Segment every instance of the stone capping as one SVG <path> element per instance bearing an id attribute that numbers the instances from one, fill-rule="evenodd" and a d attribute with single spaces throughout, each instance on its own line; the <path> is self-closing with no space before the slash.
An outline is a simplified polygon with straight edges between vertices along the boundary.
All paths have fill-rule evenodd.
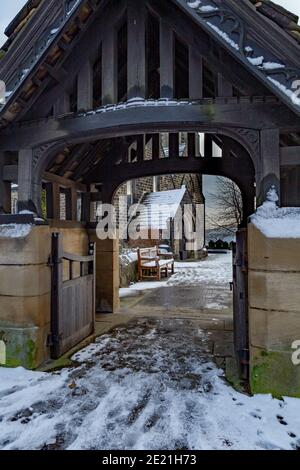
<path id="1" fill-rule="evenodd" d="M 300 291 L 299 287 L 300 279 L 300 239 L 282 238 L 268 238 L 253 224 L 248 224 L 249 300 L 248 299 L 249 312 L 250 372 L 250 384 L 252 393 L 270 393 L 276 397 L 289 396 L 300 397 L 300 368 L 292 363 L 292 343 L 300 338 Z"/>

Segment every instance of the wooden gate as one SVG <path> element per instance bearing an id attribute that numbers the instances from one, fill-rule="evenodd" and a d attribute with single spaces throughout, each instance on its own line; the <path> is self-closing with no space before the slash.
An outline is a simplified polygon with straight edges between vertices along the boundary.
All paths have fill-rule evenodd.
<path id="1" fill-rule="evenodd" d="M 247 380 L 249 375 L 249 343 L 248 320 L 248 269 L 247 246 L 247 228 L 238 230 L 236 237 L 236 243 L 233 248 L 233 301 L 235 353 L 238 367 L 241 378 Z"/>
<path id="2" fill-rule="evenodd" d="M 52 236 L 52 258 L 51 262 L 52 270 L 51 321 L 51 356 L 54 360 L 60 357 L 74 346 L 94 332 L 95 322 L 95 248 L 94 243 L 90 244 L 90 248 L 88 256 L 80 256 L 64 252 L 62 246 L 62 235 L 55 232 Z"/>

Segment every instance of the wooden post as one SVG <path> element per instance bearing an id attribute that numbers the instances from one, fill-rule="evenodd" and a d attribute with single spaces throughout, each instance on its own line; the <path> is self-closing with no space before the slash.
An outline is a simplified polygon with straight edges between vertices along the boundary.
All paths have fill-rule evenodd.
<path id="1" fill-rule="evenodd" d="M 60 97 L 54 104 L 54 115 L 57 116 L 61 115 L 66 114 L 70 111 L 70 99 L 69 94 L 65 91 L 63 90 Z"/>
<path id="2" fill-rule="evenodd" d="M 46 199 L 47 218 L 50 219 L 54 219 L 53 206 L 53 190 L 52 183 L 46 182 L 48 183 L 45 183 Z"/>
<path id="3" fill-rule="evenodd" d="M 32 163 L 33 155 L 32 149 L 23 149 L 25 150 L 20 150 L 19 154 L 18 169 L 18 191 L 19 201 L 27 201 L 32 200 L 32 179 L 33 175 L 32 168 Z"/>
<path id="4" fill-rule="evenodd" d="M 46 192 L 47 217 L 47 218 L 57 220 L 61 219 L 60 218 L 60 188 L 58 184 L 53 182 L 49 182 L 45 184 Z"/>
<path id="5" fill-rule="evenodd" d="M 218 97 L 232 97 L 233 95 L 233 88 L 232 84 L 225 80 L 223 76 L 220 74 L 218 74 Z"/>
<path id="6" fill-rule="evenodd" d="M 188 138 L 187 143 L 188 151 L 187 153 L 188 157 L 192 158 L 196 156 L 196 134 L 194 133 L 188 133 Z"/>
<path id="7" fill-rule="evenodd" d="M 18 170 L 18 208 L 24 209 L 28 209 L 32 210 L 36 209 L 38 214 L 41 214 L 41 194 L 42 186 L 41 182 L 37 183 L 34 179 L 33 166 L 33 149 L 23 149 L 19 151 Z"/>
<path id="8" fill-rule="evenodd" d="M 196 52 L 194 45 L 189 47 L 189 98 L 192 100 L 203 99 L 203 60 L 201 56 Z"/>
<path id="9" fill-rule="evenodd" d="M 60 318 L 60 314 L 62 307 L 62 297 L 61 295 L 63 279 L 63 263 L 61 262 L 62 252 L 62 240 L 59 233 L 52 233 L 52 254 L 53 266 L 52 270 L 51 291 L 51 328 L 53 343 L 51 347 L 51 357 L 55 359 L 60 357 L 61 355 L 59 336 L 61 329 Z"/>
<path id="10" fill-rule="evenodd" d="M 160 29 L 160 77 L 161 83 L 160 87 L 161 91 L 161 98 L 174 98 L 174 33 L 172 28 L 168 22 L 163 18 L 161 18 Z"/>
<path id="11" fill-rule="evenodd" d="M 73 217 L 72 206 L 72 190 L 71 188 L 67 188 L 64 190 L 66 201 L 66 220 L 70 221 L 73 220 L 72 215 Z"/>
<path id="12" fill-rule="evenodd" d="M 116 35 L 116 31 L 112 22 L 107 21 L 103 31 L 102 52 L 102 105 L 113 104 L 117 102 L 117 58 Z"/>
<path id="13" fill-rule="evenodd" d="M 145 140 L 144 135 L 141 135 L 137 136 L 137 161 L 140 162 L 144 161 L 145 147 Z"/>
<path id="14" fill-rule="evenodd" d="M 280 201 L 280 150 L 279 129 L 265 129 L 260 132 L 261 167 L 260 172 L 257 178 L 257 191 L 258 205 L 262 204 L 266 200 L 266 196 L 272 185 L 274 185 L 277 191 Z"/>
<path id="15" fill-rule="evenodd" d="M 170 133 L 169 136 L 169 158 L 178 158 L 179 156 L 179 134 L 177 133 Z"/>
<path id="16" fill-rule="evenodd" d="M 82 193 L 82 202 L 81 217 L 81 221 L 84 222 L 90 222 L 91 218 L 91 213 L 90 209 L 91 203 L 91 193 L 89 192 L 87 193 Z"/>
<path id="17" fill-rule="evenodd" d="M 77 188 L 72 187 L 71 190 L 71 199 L 72 213 L 71 217 L 73 221 L 77 221 L 78 217 L 77 216 L 77 207 L 78 195 L 76 189 Z"/>
<path id="18" fill-rule="evenodd" d="M 93 105 L 93 68 L 91 63 L 88 59 L 80 71 L 78 75 L 78 110 L 88 110 L 92 109 Z"/>
<path id="19" fill-rule="evenodd" d="M 211 135 L 207 134 L 205 134 L 204 139 L 204 157 L 207 158 L 212 158 L 213 156 L 213 143 Z"/>
<path id="20" fill-rule="evenodd" d="M 145 98 L 146 88 L 146 25 L 145 27 L 146 19 L 146 14 L 145 3 L 139 0 L 128 0 L 128 68 L 127 66 L 128 74 L 128 99 L 136 97 L 140 97 Z"/>
<path id="21" fill-rule="evenodd" d="M 11 183 L 9 182 L 4 181 L 4 167 L 8 162 L 8 158 L 5 152 L 0 152 L 0 211 L 2 210 L 6 213 L 11 213 Z"/>
<path id="22" fill-rule="evenodd" d="M 160 157 L 160 134 L 153 134 L 152 139 L 152 160 L 158 160 Z"/>

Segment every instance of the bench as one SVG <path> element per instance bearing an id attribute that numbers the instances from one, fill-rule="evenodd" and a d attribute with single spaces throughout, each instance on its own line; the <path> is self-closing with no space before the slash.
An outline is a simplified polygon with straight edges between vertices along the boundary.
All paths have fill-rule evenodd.
<path id="1" fill-rule="evenodd" d="M 151 248 L 146 248 L 138 249 L 138 268 L 139 280 L 148 279 L 152 279 L 161 280 L 163 274 L 166 278 L 169 274 L 174 274 L 174 259 L 172 253 L 162 254 L 156 246 Z"/>

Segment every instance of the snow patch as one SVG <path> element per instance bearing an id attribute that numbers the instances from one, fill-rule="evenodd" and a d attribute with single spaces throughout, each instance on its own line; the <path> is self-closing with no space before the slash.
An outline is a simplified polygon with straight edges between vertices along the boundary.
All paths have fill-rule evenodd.
<path id="1" fill-rule="evenodd" d="M 32 226 L 31 224 L 7 224 L 3 225 L 0 225 L 0 237 L 1 239 L 6 238 L 18 239 L 19 238 L 26 238 L 29 234 L 31 232 Z"/>
<path id="2" fill-rule="evenodd" d="M 282 92 L 291 99 L 292 103 L 295 105 L 300 107 L 300 98 L 298 98 L 296 94 L 293 90 L 289 89 L 283 84 L 281 83 L 277 80 L 269 76 L 268 75 L 268 80 L 274 85 Z"/>
<path id="3" fill-rule="evenodd" d="M 196 0 L 192 2 L 188 2 L 187 4 L 190 8 L 195 9 L 196 9 L 201 5 L 202 1 L 200 0 Z"/>
<path id="4" fill-rule="evenodd" d="M 278 196 L 274 185 L 267 194 L 267 199 L 251 218 L 251 222 L 268 238 L 279 238 L 294 239 L 300 238 L 300 208 L 280 208 L 277 206 Z"/>
<path id="5" fill-rule="evenodd" d="M 228 286 L 232 279 L 232 255 L 231 251 L 226 253 L 218 254 L 210 254 L 208 258 L 201 261 L 179 262 L 175 262 L 175 274 L 168 279 L 160 281 L 149 282 L 149 281 L 134 283 L 129 288 L 120 288 L 120 297 L 123 298 L 135 296 L 144 291 L 167 287 L 188 287 L 197 286 L 201 287 L 214 285 L 219 287 Z M 220 309 L 220 305 L 218 305 L 216 309 Z"/>
<path id="6" fill-rule="evenodd" d="M 216 32 L 232 47 L 237 50 L 240 50 L 240 48 L 238 44 L 230 38 L 228 34 L 227 33 L 223 31 L 215 25 L 210 22 L 207 22 L 207 25 Z"/>
<path id="7" fill-rule="evenodd" d="M 137 250 L 129 249 L 127 250 L 123 250 L 120 255 L 120 264 L 123 266 L 127 266 L 132 263 L 137 261 L 138 259 L 138 257 Z"/>
<path id="8" fill-rule="evenodd" d="M 262 56 L 258 57 L 247 57 L 248 61 L 253 65 L 255 66 L 259 66 L 262 65 L 263 61 L 264 61 L 264 57 Z"/>
<path id="9" fill-rule="evenodd" d="M 283 64 L 272 62 L 265 62 L 264 64 L 263 62 L 262 68 L 265 70 L 274 70 L 281 69 L 285 68 L 285 65 Z"/>
<path id="10" fill-rule="evenodd" d="M 117 328 L 74 356 L 79 366 L 49 374 L 26 371 L 22 369 L 0 369 L 0 449 L 7 450 L 61 449 L 86 450 L 110 449 L 115 450 L 185 449 L 194 450 L 272 450 L 279 449 L 292 450 L 300 447 L 300 400 L 295 398 L 273 399 L 271 395 L 259 395 L 252 397 L 239 393 L 226 383 L 223 371 L 216 367 L 209 352 L 210 336 L 198 326 L 178 320 L 154 320 L 139 320 L 133 324 Z"/>

